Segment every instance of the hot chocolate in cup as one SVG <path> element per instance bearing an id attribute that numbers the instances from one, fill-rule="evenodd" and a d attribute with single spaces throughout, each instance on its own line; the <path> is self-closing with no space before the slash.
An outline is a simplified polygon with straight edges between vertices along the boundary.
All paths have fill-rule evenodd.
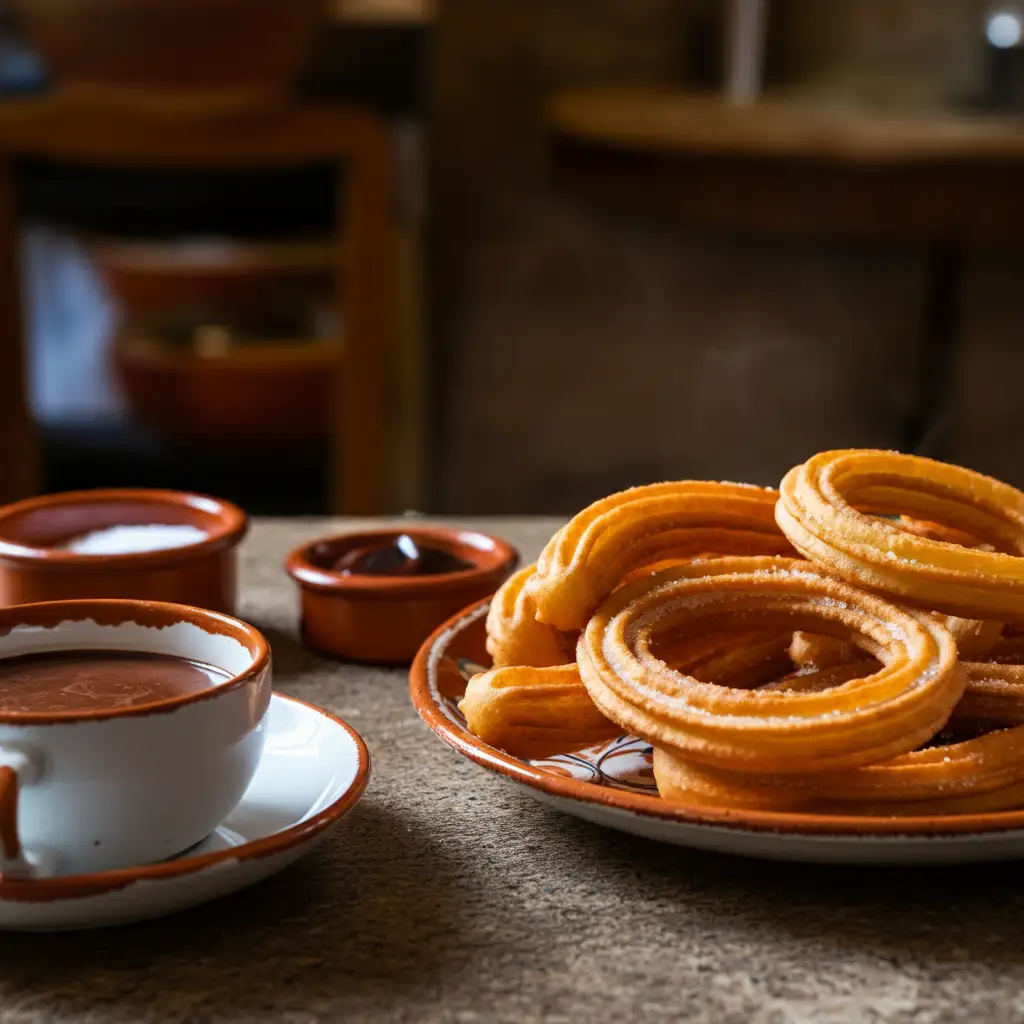
<path id="1" fill-rule="evenodd" d="M 8 878 L 87 873 L 150 864 L 175 856 L 207 837 L 239 802 L 255 772 L 262 753 L 272 683 L 269 645 L 255 628 L 220 613 L 170 604 L 125 600 L 57 601 L 0 609 L 0 875 Z"/>

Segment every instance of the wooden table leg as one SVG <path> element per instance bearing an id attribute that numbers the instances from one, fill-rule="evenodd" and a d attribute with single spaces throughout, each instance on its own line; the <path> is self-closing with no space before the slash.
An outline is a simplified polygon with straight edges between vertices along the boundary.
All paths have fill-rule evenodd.
<path id="1" fill-rule="evenodd" d="M 0 161 L 0 504 L 37 494 L 40 484 L 36 433 L 28 405 L 22 308 L 16 185 L 13 168 L 10 161 Z"/>
<path id="2" fill-rule="evenodd" d="M 916 406 L 910 420 L 906 444 L 907 450 L 919 454 L 941 459 L 947 447 L 949 427 L 949 406 L 960 338 L 963 267 L 963 252 L 959 244 L 935 245 L 929 250 L 926 269 L 924 327 L 922 362 Z"/>

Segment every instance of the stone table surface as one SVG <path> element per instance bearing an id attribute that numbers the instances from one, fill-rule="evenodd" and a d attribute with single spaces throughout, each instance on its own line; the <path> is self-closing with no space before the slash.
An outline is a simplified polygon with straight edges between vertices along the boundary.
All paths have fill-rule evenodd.
<path id="1" fill-rule="evenodd" d="M 421 723 L 408 701 L 406 672 L 330 663 L 305 650 L 296 636 L 296 596 L 280 565 L 289 548 L 332 527 L 323 520 L 259 521 L 242 549 L 242 616 L 265 630 L 273 645 L 277 688 L 330 709 L 350 722 L 369 744 L 374 770 L 367 795 L 328 844 L 284 873 L 248 891 L 164 920 L 92 933 L 0 936 L 0 1022 L 133 1022 L 280 1021 L 429 1022 L 690 1021 L 732 1024 L 857 1021 L 915 1022 L 978 1021 L 994 1023 L 1024 1020 L 1024 889 L 1017 864 L 947 869 L 857 869 L 764 863 L 679 849 L 600 829 L 552 811 L 447 748 Z M 551 520 L 504 519 L 476 522 L 507 537 L 531 559 L 557 523 Z"/>

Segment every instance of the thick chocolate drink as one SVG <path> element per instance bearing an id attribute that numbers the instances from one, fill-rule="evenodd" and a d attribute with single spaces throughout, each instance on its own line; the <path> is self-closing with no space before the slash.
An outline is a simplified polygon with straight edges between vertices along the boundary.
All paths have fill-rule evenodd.
<path id="1" fill-rule="evenodd" d="M 174 656 L 144 652 L 90 650 L 33 653 L 0 660 L 0 713 L 39 713 L 100 711 L 151 703 L 201 691 L 230 678 L 229 674 L 215 667 Z"/>

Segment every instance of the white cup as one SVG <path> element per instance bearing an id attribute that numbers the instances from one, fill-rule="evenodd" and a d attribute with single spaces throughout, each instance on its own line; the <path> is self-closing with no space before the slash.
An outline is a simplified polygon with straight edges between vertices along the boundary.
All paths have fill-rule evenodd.
<path id="1" fill-rule="evenodd" d="M 191 659 L 219 669 L 230 677 L 197 692 L 134 705 L 37 712 L 0 711 L 0 877 L 27 878 L 105 871 L 154 863 L 175 856 L 208 836 L 239 802 L 255 772 L 262 753 L 272 682 L 270 649 L 264 637 L 253 627 L 220 613 L 170 604 L 125 600 L 79 600 L 0 608 L 0 659 L 41 652 L 103 650 L 147 652 Z"/>

